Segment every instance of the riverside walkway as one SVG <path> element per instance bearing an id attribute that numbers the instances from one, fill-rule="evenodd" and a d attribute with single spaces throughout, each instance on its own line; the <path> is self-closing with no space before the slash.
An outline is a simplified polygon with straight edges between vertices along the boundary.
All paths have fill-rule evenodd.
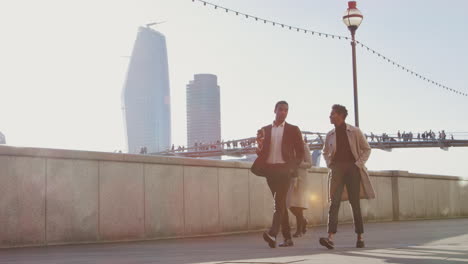
<path id="1" fill-rule="evenodd" d="M 50 264 L 54 263 L 87 264 L 147 264 L 154 263 L 177 264 L 193 263 L 216 264 L 252 263 L 275 264 L 291 263 L 304 264 L 318 263 L 322 264 L 355 263 L 365 264 L 375 263 L 416 264 L 468 263 L 468 219 L 447 219 L 445 220 L 431 220 L 370 223 L 365 224 L 366 231 L 365 238 L 367 247 L 363 249 L 354 248 L 355 240 L 352 225 L 348 224 L 339 226 L 339 232 L 336 237 L 336 250 L 328 250 L 318 245 L 318 237 L 325 235 L 326 230 L 325 226 L 311 227 L 305 237 L 295 239 L 295 246 L 290 248 L 282 248 L 270 249 L 263 241 L 260 233 L 240 234 L 236 235 L 164 240 L 141 242 L 128 242 L 118 243 L 56 246 L 28 248 L 0 249 L 0 264 Z"/>

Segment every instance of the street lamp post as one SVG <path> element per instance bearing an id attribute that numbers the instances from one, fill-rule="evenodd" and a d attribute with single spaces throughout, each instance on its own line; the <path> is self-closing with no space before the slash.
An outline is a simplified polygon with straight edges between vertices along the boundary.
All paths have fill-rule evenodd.
<path id="1" fill-rule="evenodd" d="M 363 19 L 362 13 L 357 9 L 356 5 L 356 1 L 348 1 L 348 8 L 345 13 L 343 17 L 343 21 L 350 31 L 352 38 L 351 44 L 352 48 L 352 54 L 353 74 L 354 100 L 355 122 L 356 127 L 359 127 L 358 101 L 357 84 L 356 56 L 356 53 L 355 46 L 356 48 L 355 33 Z"/>

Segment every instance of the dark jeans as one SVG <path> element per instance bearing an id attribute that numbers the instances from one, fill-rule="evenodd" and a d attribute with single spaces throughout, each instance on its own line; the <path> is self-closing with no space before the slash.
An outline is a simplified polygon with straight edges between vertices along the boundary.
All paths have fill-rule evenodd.
<path id="1" fill-rule="evenodd" d="M 352 208 L 355 230 L 358 235 L 364 233 L 363 223 L 360 205 L 360 191 L 361 177 L 359 168 L 353 163 L 337 163 L 332 165 L 331 170 L 330 186 L 334 186 L 330 188 L 331 196 L 331 204 L 329 210 L 328 229 L 328 233 L 337 233 L 338 216 L 341 200 L 342 193 L 345 185 L 347 189 L 349 201 Z"/>
<path id="2" fill-rule="evenodd" d="M 286 206 L 286 202 L 287 194 L 289 190 L 291 179 L 290 174 L 286 165 L 267 165 L 267 177 L 266 177 L 268 185 L 274 198 L 274 212 L 273 216 L 272 225 L 268 233 L 272 236 L 276 237 L 280 230 L 281 229 L 284 239 L 291 239 L 291 234 L 290 230 L 288 214 Z"/>

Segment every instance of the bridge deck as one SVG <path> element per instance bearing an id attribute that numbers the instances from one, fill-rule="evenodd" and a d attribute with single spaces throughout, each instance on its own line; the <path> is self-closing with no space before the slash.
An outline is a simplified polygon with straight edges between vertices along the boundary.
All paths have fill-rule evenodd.
<path id="1" fill-rule="evenodd" d="M 373 141 L 369 142 L 371 148 L 389 151 L 396 148 L 439 148 L 446 150 L 451 147 L 468 147 L 468 140 L 414 140 L 412 141 Z M 227 148 L 216 146 L 216 148 L 205 150 L 199 150 L 189 149 L 185 151 L 173 151 L 158 154 L 171 155 L 191 157 L 201 157 L 220 156 L 224 155 L 231 156 L 240 156 L 250 154 L 254 154 L 256 148 L 254 144 L 243 148 Z M 310 151 L 323 149 L 323 142 L 314 142 L 309 144 Z"/>

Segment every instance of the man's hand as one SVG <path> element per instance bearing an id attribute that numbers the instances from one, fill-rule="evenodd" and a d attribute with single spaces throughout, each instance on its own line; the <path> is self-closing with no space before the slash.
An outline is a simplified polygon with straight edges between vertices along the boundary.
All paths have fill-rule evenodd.
<path id="1" fill-rule="evenodd" d="M 257 135 L 256 140 L 258 148 L 260 151 L 263 147 L 264 137 L 265 136 L 264 133 L 263 129 L 261 129 L 257 131 Z"/>
<path id="2" fill-rule="evenodd" d="M 259 140 L 257 137 L 257 145 L 256 152 L 258 156 L 261 152 L 263 147 L 263 139 Z"/>
<path id="3" fill-rule="evenodd" d="M 259 149 L 262 149 L 264 140 L 264 138 L 258 138 L 256 139 L 257 143 Z"/>

